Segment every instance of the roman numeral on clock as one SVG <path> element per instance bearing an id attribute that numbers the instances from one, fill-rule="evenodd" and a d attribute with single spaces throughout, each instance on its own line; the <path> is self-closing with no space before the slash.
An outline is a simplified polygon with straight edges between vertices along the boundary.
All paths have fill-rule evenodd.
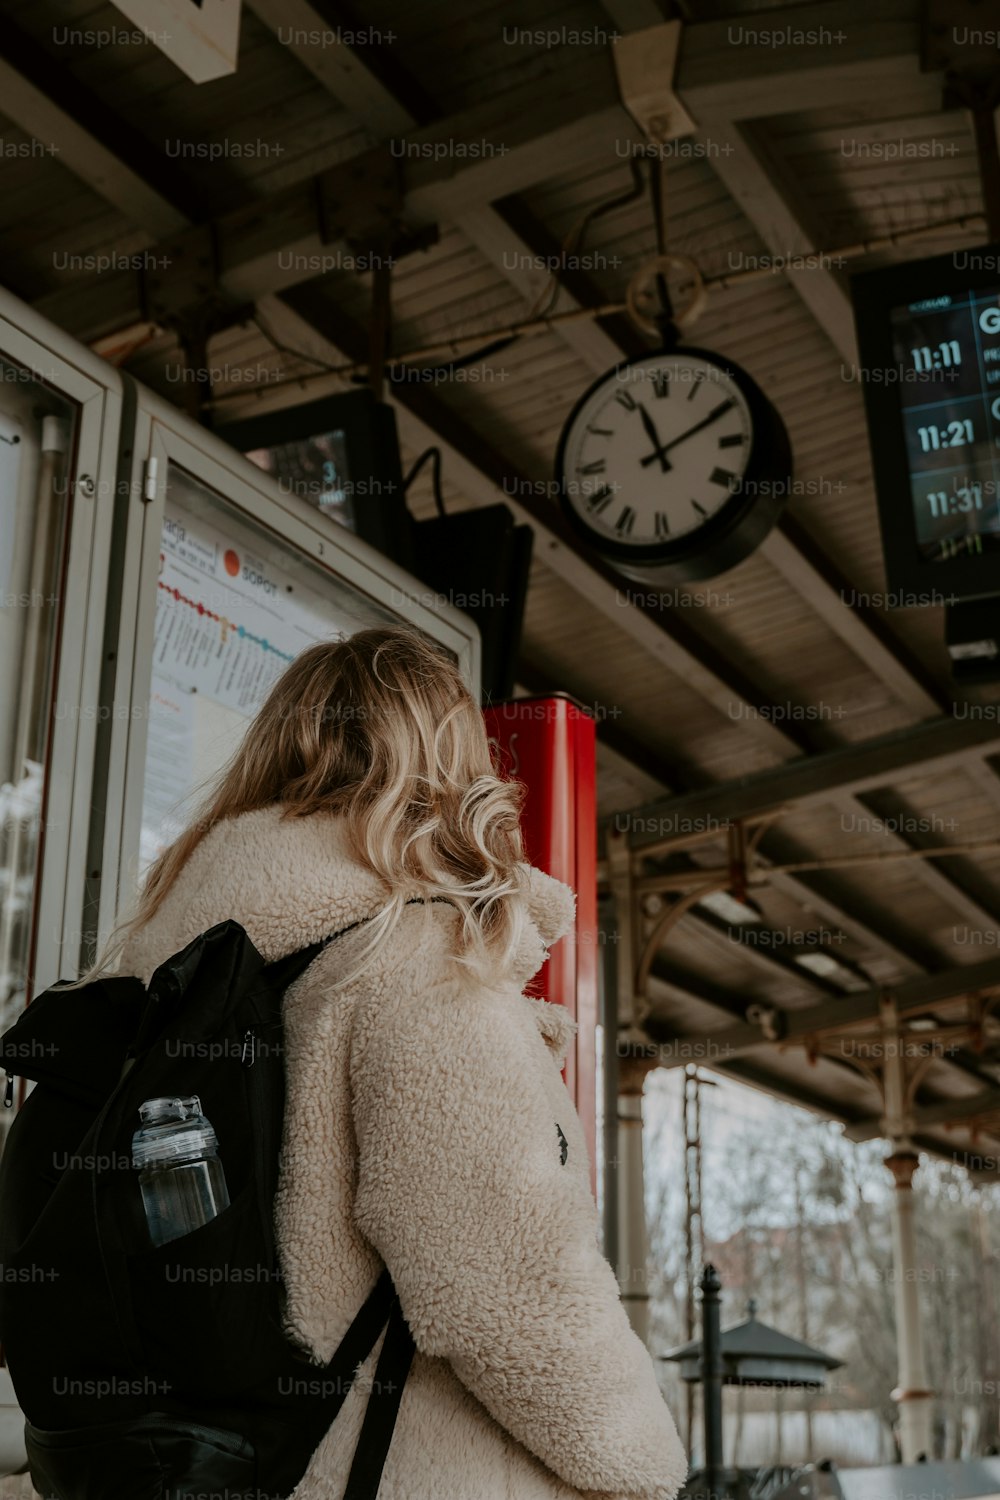
<path id="1" fill-rule="evenodd" d="M 653 373 L 652 380 L 654 391 L 657 398 L 663 398 L 669 396 L 670 392 L 670 386 L 669 377 L 665 371 L 660 370 Z"/>
<path id="2" fill-rule="evenodd" d="M 635 510 L 630 506 L 625 505 L 615 525 L 615 529 L 618 534 L 622 536 L 630 534 L 634 526 L 636 515 Z"/>
<path id="3" fill-rule="evenodd" d="M 729 488 L 736 482 L 737 476 L 732 472 L 719 467 L 715 467 L 709 477 L 711 483 L 723 486 Z"/>
<path id="4" fill-rule="evenodd" d="M 613 497 L 613 492 L 607 486 L 603 486 L 595 491 L 593 495 L 587 498 L 588 509 L 597 513 L 602 513 L 610 503 Z"/>
<path id="5" fill-rule="evenodd" d="M 723 448 L 742 445 L 745 441 L 745 435 L 741 432 L 720 437 L 718 441 L 718 447 Z"/>
<path id="6" fill-rule="evenodd" d="M 609 437 L 613 436 L 613 429 L 606 429 L 587 424 L 586 430 L 594 435 L 608 436 Z"/>
<path id="7" fill-rule="evenodd" d="M 690 502 L 692 507 L 703 519 L 707 519 L 708 512 L 697 500 L 693 499 Z"/>
<path id="8" fill-rule="evenodd" d="M 654 518 L 654 532 L 656 537 L 664 539 L 669 537 L 669 527 L 667 515 L 663 512 L 657 511 Z"/>
<path id="9" fill-rule="evenodd" d="M 615 400 L 621 404 L 626 410 L 633 411 L 637 409 L 637 403 L 635 399 L 628 390 L 621 390 L 615 393 Z"/>
<path id="10" fill-rule="evenodd" d="M 606 461 L 603 459 L 598 459 L 586 464 L 581 464 L 578 468 L 578 473 L 583 474 L 596 474 L 605 472 L 606 468 Z"/>

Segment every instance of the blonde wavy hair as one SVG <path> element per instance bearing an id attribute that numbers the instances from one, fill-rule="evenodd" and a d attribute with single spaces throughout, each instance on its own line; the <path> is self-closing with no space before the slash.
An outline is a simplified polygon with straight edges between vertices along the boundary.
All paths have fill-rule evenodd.
<path id="1" fill-rule="evenodd" d="M 405 628 L 371 628 L 342 641 L 316 644 L 299 655 L 275 684 L 224 772 L 187 829 L 159 855 L 147 874 L 134 915 L 117 929 L 92 974 L 105 970 L 122 953 L 130 935 L 152 919 L 207 833 L 223 820 L 276 804 L 286 818 L 342 813 L 352 853 L 389 887 L 390 897 L 369 923 L 369 940 L 341 984 L 363 972 L 413 896 L 451 901 L 462 917 L 456 958 L 488 980 L 506 970 L 517 948 L 525 921 L 523 852 L 519 819 L 524 787 L 496 776 L 483 719 L 454 662 L 420 634 Z"/>

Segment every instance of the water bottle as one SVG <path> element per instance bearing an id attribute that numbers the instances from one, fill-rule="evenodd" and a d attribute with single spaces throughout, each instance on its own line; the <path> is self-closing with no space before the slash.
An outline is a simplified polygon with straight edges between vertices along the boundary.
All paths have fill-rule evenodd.
<path id="1" fill-rule="evenodd" d="M 139 1169 L 139 1181 L 150 1237 L 154 1247 L 168 1243 L 209 1222 L 229 1205 L 229 1195 L 214 1129 L 202 1113 L 199 1096 L 151 1098 L 138 1109 L 143 1125 L 134 1133 L 132 1149 L 133 1165 Z"/>

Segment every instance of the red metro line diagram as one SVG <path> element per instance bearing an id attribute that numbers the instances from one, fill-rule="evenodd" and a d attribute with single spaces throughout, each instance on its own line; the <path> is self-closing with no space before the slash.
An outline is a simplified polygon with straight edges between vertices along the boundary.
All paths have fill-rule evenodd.
<path id="1" fill-rule="evenodd" d="M 294 659 L 292 654 L 281 650 L 266 638 L 255 635 L 242 624 L 229 619 L 224 615 L 215 612 L 202 602 L 185 596 L 179 588 L 170 586 L 161 580 L 157 586 L 169 595 L 177 602 L 191 607 L 200 615 L 219 624 L 222 634 L 222 642 L 225 643 L 229 632 L 233 632 L 240 638 L 259 646 L 262 650 L 272 652 L 284 661 L 289 662 Z"/>

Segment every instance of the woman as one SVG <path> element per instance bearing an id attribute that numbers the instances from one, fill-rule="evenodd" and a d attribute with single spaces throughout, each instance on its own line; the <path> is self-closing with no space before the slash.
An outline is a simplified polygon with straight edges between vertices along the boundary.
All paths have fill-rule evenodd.
<path id="1" fill-rule="evenodd" d="M 379 1492 L 387 1500 L 566 1500 L 578 1496 L 671 1500 L 685 1477 L 685 1459 L 648 1355 L 621 1310 L 615 1276 L 600 1254 L 583 1132 L 559 1073 L 574 1025 L 562 1008 L 521 994 L 574 916 L 571 890 L 521 861 L 518 789 L 494 777 L 481 714 L 451 661 L 410 630 L 374 629 L 305 651 L 276 684 L 202 816 L 154 865 L 124 943 L 121 969 L 147 980 L 162 961 L 219 921 L 235 918 L 269 962 L 358 922 L 315 960 L 285 996 L 287 1102 L 276 1220 L 290 1335 L 319 1361 L 328 1360 L 383 1267 L 388 1266 L 417 1349 Z M 357 1439 L 376 1349 L 295 1492 L 295 1500 L 340 1500 Z"/>

